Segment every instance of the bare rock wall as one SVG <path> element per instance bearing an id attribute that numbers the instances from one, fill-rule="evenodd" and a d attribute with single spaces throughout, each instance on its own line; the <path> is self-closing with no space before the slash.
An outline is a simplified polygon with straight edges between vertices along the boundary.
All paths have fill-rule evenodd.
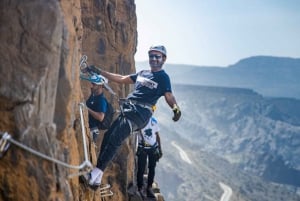
<path id="1" fill-rule="evenodd" d="M 79 60 L 82 54 L 88 55 L 89 63 L 93 63 L 113 72 L 126 73 L 134 72 L 133 57 L 136 46 L 136 18 L 134 1 L 124 0 L 108 0 L 104 1 L 80 0 L 33 0 L 29 1 L 11 0 L 1 0 L 0 5 L 0 104 L 0 133 L 8 132 L 14 140 L 52 158 L 74 165 L 79 165 L 83 160 L 83 149 L 79 116 L 78 103 L 85 100 L 87 93 L 86 84 L 79 80 Z M 49 161 L 15 145 L 11 145 L 6 155 L 0 159 L 0 200 L 44 200 L 102 200 L 96 193 L 82 188 L 78 181 L 78 177 L 68 177 L 79 172 Z M 119 151 L 114 161 L 105 173 L 104 180 L 112 184 L 115 195 L 111 200 L 126 200 L 127 188 L 133 181 L 133 161 L 132 142 L 129 138 Z M 128 86 L 111 85 L 120 97 L 126 96 L 130 89 Z M 97 150 L 90 146 L 89 151 L 90 160 L 95 164 L 96 160 L 95 154 Z M 108 98 L 117 106 L 115 99 L 107 93 Z"/>

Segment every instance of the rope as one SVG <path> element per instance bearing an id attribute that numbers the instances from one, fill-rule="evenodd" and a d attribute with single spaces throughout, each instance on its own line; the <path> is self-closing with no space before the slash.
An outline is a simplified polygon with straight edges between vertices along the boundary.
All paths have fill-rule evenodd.
<path id="1" fill-rule="evenodd" d="M 31 153 L 44 159 L 71 169 L 78 169 L 80 170 L 87 169 L 85 172 L 88 172 L 93 167 L 91 162 L 88 159 L 86 140 L 85 136 L 86 136 L 84 127 L 83 116 L 82 107 L 83 109 L 83 104 L 81 103 L 79 104 L 80 116 L 81 124 L 83 141 L 84 155 L 85 160 L 82 164 L 78 165 L 72 165 L 48 156 L 29 147 L 20 143 L 13 139 L 12 138 L 6 131 L 4 134 L 0 142 L 1 142 L 2 146 L 0 151 L 6 151 L 5 149 L 8 145 L 5 143 L 8 141 L 13 144 Z M 77 175 L 79 175 L 78 174 L 74 174 L 70 177 Z M 80 174 L 84 174 L 84 172 L 81 172 Z"/>

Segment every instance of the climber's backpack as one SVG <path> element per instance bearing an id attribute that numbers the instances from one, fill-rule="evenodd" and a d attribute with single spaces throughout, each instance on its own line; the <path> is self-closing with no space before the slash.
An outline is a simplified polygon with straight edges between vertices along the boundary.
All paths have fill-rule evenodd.
<path id="1" fill-rule="evenodd" d="M 107 110 L 106 110 L 104 118 L 102 122 L 99 121 L 98 125 L 98 129 L 103 130 L 104 130 L 108 129 L 111 125 L 113 119 L 114 113 L 115 112 L 113 107 L 112 107 L 111 103 L 109 103 L 106 99 L 107 105 Z"/>

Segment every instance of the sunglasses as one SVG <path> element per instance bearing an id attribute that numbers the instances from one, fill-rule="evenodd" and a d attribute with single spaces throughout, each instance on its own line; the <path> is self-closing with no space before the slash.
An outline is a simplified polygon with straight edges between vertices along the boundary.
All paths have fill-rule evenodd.
<path id="1" fill-rule="evenodd" d="M 149 54 L 149 59 L 156 58 L 154 59 L 158 59 L 162 58 L 162 56 L 157 54 Z"/>

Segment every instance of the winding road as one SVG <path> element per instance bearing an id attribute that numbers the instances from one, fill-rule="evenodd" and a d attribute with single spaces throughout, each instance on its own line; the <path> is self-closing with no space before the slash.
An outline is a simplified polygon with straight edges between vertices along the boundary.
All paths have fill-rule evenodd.
<path id="1" fill-rule="evenodd" d="M 224 192 L 221 197 L 220 200 L 221 201 L 229 201 L 230 198 L 232 194 L 232 190 L 231 187 L 230 187 L 225 184 L 221 182 L 219 182 L 220 187 L 222 188 Z M 180 156 L 182 160 L 190 164 L 192 164 L 192 162 L 185 151 L 178 145 L 174 142 L 176 141 L 172 141 L 171 144 L 173 146 L 179 151 Z"/>
<path id="2" fill-rule="evenodd" d="M 232 189 L 228 186 L 225 184 L 221 182 L 219 182 L 219 184 L 224 191 L 224 193 L 223 193 L 221 198 L 220 201 L 229 201 L 230 198 L 232 194 Z"/>
<path id="3" fill-rule="evenodd" d="M 170 143 L 177 149 L 178 149 L 180 156 L 182 159 L 184 161 L 190 164 L 192 164 L 192 162 L 184 150 L 173 141 Z"/>

